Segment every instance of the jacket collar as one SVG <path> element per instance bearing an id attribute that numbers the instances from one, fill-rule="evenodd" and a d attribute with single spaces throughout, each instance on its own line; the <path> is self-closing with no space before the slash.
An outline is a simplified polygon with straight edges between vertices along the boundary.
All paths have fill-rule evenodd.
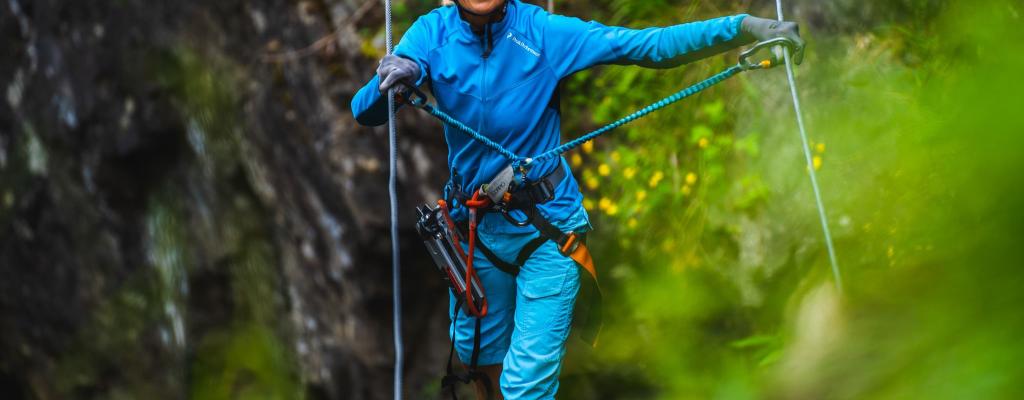
<path id="1" fill-rule="evenodd" d="M 510 21 L 514 18 L 517 10 L 518 0 L 506 0 L 506 9 L 504 17 L 499 21 L 490 24 L 491 34 L 496 38 L 501 36 L 510 25 Z M 480 34 L 473 31 L 471 24 L 462 17 L 458 5 L 453 5 L 452 14 L 459 31 L 465 38 L 476 41 L 480 39 Z"/>

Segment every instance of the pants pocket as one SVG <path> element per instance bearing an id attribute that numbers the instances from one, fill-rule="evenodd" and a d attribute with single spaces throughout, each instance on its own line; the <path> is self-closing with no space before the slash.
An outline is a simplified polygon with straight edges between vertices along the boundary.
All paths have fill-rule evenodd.
<path id="1" fill-rule="evenodd" d="M 543 329 L 550 329 L 552 324 L 560 314 L 564 313 L 564 306 L 565 300 L 561 294 L 563 294 L 567 273 L 561 273 L 551 276 L 533 278 L 521 283 L 521 301 L 516 310 L 516 325 L 518 330 L 524 334 Z"/>

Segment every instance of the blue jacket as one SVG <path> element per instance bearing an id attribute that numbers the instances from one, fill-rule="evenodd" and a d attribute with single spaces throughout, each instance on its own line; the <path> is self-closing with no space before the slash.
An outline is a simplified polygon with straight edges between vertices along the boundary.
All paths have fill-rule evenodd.
<path id="1" fill-rule="evenodd" d="M 672 67 L 741 45 L 740 24 L 746 14 L 667 27 L 638 30 L 616 27 L 548 13 L 542 8 L 515 0 L 509 0 L 505 17 L 485 28 L 485 32 L 475 33 L 453 5 L 440 7 L 421 17 L 410 27 L 393 52 L 418 63 L 422 73 L 416 84 L 429 83 L 439 108 L 522 157 L 535 156 L 560 144 L 560 113 L 555 99 L 559 81 L 576 72 L 599 64 L 632 64 L 657 68 Z M 451 176 L 450 185 L 470 192 L 488 182 L 510 163 L 456 129 L 445 126 L 445 136 L 448 146 L 448 163 Z M 582 211 L 582 195 L 574 178 L 570 175 L 556 189 L 555 199 L 538 207 L 548 219 L 564 230 L 576 229 L 587 224 L 586 213 Z M 351 109 L 359 124 L 374 126 L 387 123 L 386 100 L 378 91 L 379 78 L 375 76 L 352 98 Z M 520 232 L 534 228 L 517 228 L 502 221 L 496 214 L 487 214 L 480 227 L 493 232 Z M 563 158 L 534 165 L 527 178 L 534 181 L 559 167 L 568 168 Z"/>

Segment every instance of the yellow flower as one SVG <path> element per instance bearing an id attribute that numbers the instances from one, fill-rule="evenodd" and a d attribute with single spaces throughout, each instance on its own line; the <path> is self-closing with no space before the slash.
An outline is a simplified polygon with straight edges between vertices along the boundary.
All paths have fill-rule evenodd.
<path id="1" fill-rule="evenodd" d="M 621 156 L 619 152 L 618 151 L 613 151 L 610 155 L 610 159 L 611 157 L 612 161 L 617 163 L 618 162 L 621 160 Z"/>
<path id="2" fill-rule="evenodd" d="M 637 202 L 642 202 L 647 196 L 647 192 L 644 190 L 638 190 L 636 193 L 636 198 Z"/>
<path id="3" fill-rule="evenodd" d="M 700 149 L 706 148 L 709 144 L 709 140 L 706 138 L 700 138 L 698 142 L 698 145 Z"/>
<path id="4" fill-rule="evenodd" d="M 893 246 L 890 245 L 887 250 L 887 254 L 888 258 L 893 258 L 895 254 L 895 250 Z"/>
<path id="5" fill-rule="evenodd" d="M 821 157 L 819 156 L 814 156 L 812 160 L 813 166 L 816 171 L 819 170 L 822 166 L 823 161 Z"/>
<path id="6" fill-rule="evenodd" d="M 599 209 L 604 210 L 606 210 L 613 206 L 613 204 L 610 199 L 606 197 L 602 197 L 599 201 L 598 205 Z"/>
<path id="7" fill-rule="evenodd" d="M 583 201 L 583 205 L 585 209 L 589 211 L 594 209 L 594 202 L 590 199 L 584 199 Z"/>
<path id="8" fill-rule="evenodd" d="M 598 174 L 601 176 L 607 176 L 611 173 L 611 168 L 606 164 L 601 164 L 598 168 Z"/>
<path id="9" fill-rule="evenodd" d="M 818 143 L 815 148 L 818 153 L 824 153 L 826 149 L 826 147 L 824 143 Z"/>
<path id="10" fill-rule="evenodd" d="M 698 179 L 696 174 L 692 172 L 689 172 L 686 176 L 685 180 L 686 180 L 687 185 L 693 185 L 697 182 L 697 178 Z"/>
<path id="11" fill-rule="evenodd" d="M 692 192 L 692 189 L 688 184 L 681 189 L 681 193 L 685 196 L 689 196 Z"/>
<path id="12" fill-rule="evenodd" d="M 664 174 L 660 171 L 656 171 L 650 179 L 649 182 L 649 186 L 652 188 L 656 187 L 664 177 Z"/>
<path id="13" fill-rule="evenodd" d="M 582 157 L 579 153 L 574 153 L 571 157 L 571 163 L 573 167 L 578 167 L 582 165 L 583 161 Z"/>
<path id="14" fill-rule="evenodd" d="M 613 216 L 617 214 L 619 209 L 618 210 L 618 206 L 613 204 L 606 210 L 606 212 L 609 216 Z"/>
<path id="15" fill-rule="evenodd" d="M 675 246 L 675 242 L 674 241 L 670 239 L 666 239 L 661 243 L 661 247 L 663 251 L 667 252 L 671 252 Z"/>
<path id="16" fill-rule="evenodd" d="M 631 179 L 635 176 L 636 172 L 636 169 L 632 167 L 627 167 L 623 172 L 623 177 L 626 179 Z"/>
<path id="17" fill-rule="evenodd" d="M 589 142 L 585 142 L 582 146 L 583 151 L 588 154 L 594 151 L 594 146 L 593 141 L 587 141 Z"/>
<path id="18" fill-rule="evenodd" d="M 585 183 L 586 187 L 591 190 L 596 190 L 599 186 L 599 182 L 597 178 L 592 176 L 587 178 L 586 177 Z"/>
<path id="19" fill-rule="evenodd" d="M 631 229 L 635 229 L 638 225 L 638 220 L 635 218 L 630 218 L 627 224 L 627 226 Z"/>

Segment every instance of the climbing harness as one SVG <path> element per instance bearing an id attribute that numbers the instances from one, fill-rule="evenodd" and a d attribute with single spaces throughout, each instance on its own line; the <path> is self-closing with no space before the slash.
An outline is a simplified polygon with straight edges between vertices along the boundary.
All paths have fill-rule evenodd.
<path id="1" fill-rule="evenodd" d="M 783 51 L 788 81 L 793 102 L 794 109 L 803 149 L 821 223 L 834 279 L 837 290 L 841 293 L 843 288 L 841 276 L 830 231 L 826 213 L 816 175 L 808 139 L 803 119 L 789 48 L 784 47 Z M 777 16 L 779 21 L 783 21 L 783 11 L 782 0 L 776 0 Z"/>
<path id="2" fill-rule="evenodd" d="M 393 318 L 393 332 L 395 351 L 394 357 L 395 361 L 393 383 L 394 399 L 402 400 L 402 386 L 404 362 L 404 352 L 401 331 L 402 314 L 401 303 L 400 260 L 398 228 L 397 171 L 397 134 L 395 118 L 395 89 L 390 89 L 387 94 L 388 106 L 389 146 L 389 179 L 388 183 L 389 195 L 392 262 Z M 386 54 L 390 55 L 393 51 L 393 37 L 391 0 L 384 0 L 385 10 Z"/>
<path id="3" fill-rule="evenodd" d="M 559 165 L 554 172 L 535 182 L 502 191 L 499 200 L 494 200 L 486 194 L 493 187 L 508 188 L 513 178 L 510 167 L 482 189 L 469 194 L 456 187 L 448 191 L 450 198 L 438 201 L 436 207 L 420 206 L 417 229 L 435 263 L 456 299 L 454 325 L 463 306 L 475 321 L 474 344 L 469 363 L 464 373 L 454 373 L 452 366 L 455 338 L 453 337 L 446 375 L 442 380 L 442 389 L 451 390 L 452 398 L 457 399 L 455 384 L 481 381 L 490 396 L 493 384 L 487 376 L 477 370 L 481 319 L 487 315 L 487 302 L 485 293 L 473 265 L 476 250 L 503 272 L 516 276 L 522 266 L 541 245 L 550 241 L 556 244 L 560 253 L 576 262 L 587 272 L 586 285 L 581 285 L 580 297 L 593 300 L 584 302 L 574 310 L 573 331 L 589 343 L 595 343 L 600 327 L 600 291 L 592 258 L 585 243 L 585 235 L 574 232 L 564 233 L 551 223 L 537 210 L 537 205 L 553 200 L 555 196 L 555 189 L 568 175 L 564 165 Z M 477 239 L 476 227 L 484 213 L 499 212 L 515 226 L 532 226 L 541 234 L 522 247 L 514 262 L 504 261 Z M 448 206 L 455 203 L 462 204 L 469 210 L 469 220 L 456 223 L 451 219 Z M 516 219 L 512 212 L 519 212 L 525 215 L 524 219 Z M 468 242 L 468 251 L 463 251 L 460 242 Z"/>

